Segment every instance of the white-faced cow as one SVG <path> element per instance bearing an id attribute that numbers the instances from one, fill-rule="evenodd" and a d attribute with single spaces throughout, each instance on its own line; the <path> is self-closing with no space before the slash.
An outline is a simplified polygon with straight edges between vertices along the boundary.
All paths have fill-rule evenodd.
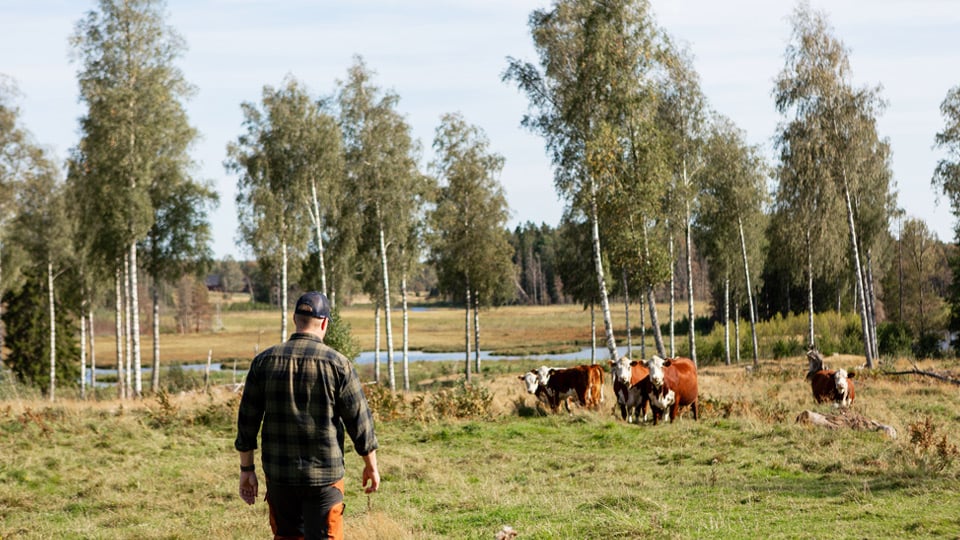
<path id="1" fill-rule="evenodd" d="M 655 355 L 646 362 L 646 366 L 649 371 L 650 386 L 648 394 L 653 415 L 653 425 L 657 424 L 660 416 L 666 412 L 671 422 L 675 420 L 679 413 L 681 407 L 690 406 L 695 420 L 698 419 L 698 387 L 696 366 L 689 358 L 682 358 L 664 359 Z"/>
<path id="2" fill-rule="evenodd" d="M 610 363 L 613 386 L 622 418 L 628 422 L 632 422 L 638 419 L 642 412 L 642 420 L 646 420 L 648 394 L 646 390 L 649 385 L 649 372 L 643 362 L 631 361 L 626 357 L 622 357 L 615 361 L 611 360 Z"/>
<path id="3" fill-rule="evenodd" d="M 561 400 L 569 414 L 570 410 L 568 398 L 575 398 L 582 407 L 597 407 L 603 400 L 603 369 L 597 365 L 580 365 L 569 369 L 549 368 L 545 366 L 537 370 L 533 370 L 520 378 L 525 381 L 528 392 L 536 394 L 538 398 L 546 401 L 553 412 L 558 412 Z M 531 383 L 535 377 L 536 387 Z"/>
<path id="4" fill-rule="evenodd" d="M 855 394 L 853 379 L 856 373 L 849 373 L 843 369 L 834 370 L 828 369 L 824 364 L 822 355 L 817 350 L 812 350 L 807 353 L 809 361 L 809 367 L 806 379 L 810 381 L 814 399 L 819 403 L 832 402 L 835 407 L 846 407 L 852 404 Z"/>

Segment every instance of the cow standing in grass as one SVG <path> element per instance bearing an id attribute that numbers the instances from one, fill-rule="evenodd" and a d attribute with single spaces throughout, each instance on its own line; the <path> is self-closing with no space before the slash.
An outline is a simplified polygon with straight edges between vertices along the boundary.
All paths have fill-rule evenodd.
<path id="1" fill-rule="evenodd" d="M 570 413 L 569 398 L 576 398 L 580 405 L 586 407 L 597 407 L 603 400 L 603 369 L 597 365 L 582 365 L 567 369 L 550 368 L 545 366 L 531 371 L 520 377 L 524 382 L 528 391 L 547 403 L 553 412 L 558 412 L 562 400 L 568 413 Z"/>
<path id="2" fill-rule="evenodd" d="M 809 367 L 806 379 L 810 381 L 814 399 L 819 403 L 832 402 L 835 407 L 847 407 L 851 405 L 855 396 L 854 384 L 852 379 L 856 377 L 854 373 L 849 373 L 843 369 L 833 370 L 827 369 L 824 364 L 822 355 L 817 350 L 810 350 L 807 354 L 809 362 Z"/>
<path id="3" fill-rule="evenodd" d="M 698 387 L 696 366 L 691 359 L 683 358 L 663 359 L 655 355 L 645 363 L 649 372 L 650 387 L 648 394 L 653 415 L 653 425 L 657 424 L 660 417 L 666 412 L 671 423 L 676 419 L 681 408 L 690 405 L 694 420 L 698 419 Z"/>
<path id="4" fill-rule="evenodd" d="M 626 357 L 622 357 L 615 361 L 611 360 L 610 365 L 614 391 L 621 414 L 621 418 L 630 423 L 638 419 L 642 413 L 642 419 L 646 422 L 649 385 L 649 371 L 642 362 L 632 361 Z"/>

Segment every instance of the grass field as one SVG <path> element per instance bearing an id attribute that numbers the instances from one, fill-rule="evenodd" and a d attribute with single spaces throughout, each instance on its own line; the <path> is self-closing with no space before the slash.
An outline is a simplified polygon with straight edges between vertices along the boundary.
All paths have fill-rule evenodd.
<path id="1" fill-rule="evenodd" d="M 955 447 L 960 437 L 960 396 L 957 387 L 926 378 L 858 372 L 855 412 L 896 428 L 896 440 L 872 431 L 830 430 L 795 423 L 796 415 L 806 409 L 831 414 L 831 407 L 814 405 L 804 379 L 806 361 L 799 357 L 762 363 L 759 371 L 737 366 L 703 367 L 700 371 L 702 417 L 695 423 L 688 414 L 673 424 L 629 425 L 614 416 L 609 376 L 603 410 L 549 416 L 539 411 L 516 378 L 532 364 L 519 361 L 488 362 L 477 378 L 472 402 L 457 380 L 456 367 L 437 363 L 419 367 L 422 391 L 388 397 L 370 387 L 376 410 L 383 484 L 379 493 L 366 497 L 358 486 L 362 461 L 352 452 L 347 458 L 347 539 L 490 539 L 505 524 L 519 531 L 518 539 L 615 538 L 960 538 L 960 458 Z M 237 456 L 232 447 L 237 395 L 219 386 L 207 391 L 124 402 L 62 400 L 52 404 L 28 393 L 4 391 L 0 411 L 0 539 L 92 539 L 270 538 L 265 503 L 248 507 L 237 497 Z M 858 358 L 829 357 L 829 364 L 853 369 Z M 925 363 L 920 367 L 957 370 L 957 364 Z"/>
<path id="2" fill-rule="evenodd" d="M 804 376 L 808 362 L 798 356 L 762 360 L 759 368 L 707 365 L 700 368 L 701 419 L 695 423 L 688 414 L 672 425 L 626 424 L 613 414 L 614 397 L 608 375 L 602 410 L 575 409 L 573 414 L 546 415 L 523 390 L 517 376 L 541 363 L 538 359 L 486 361 L 471 386 L 463 386 L 461 362 L 424 362 L 411 364 L 412 392 L 395 394 L 374 385 L 366 387 L 377 418 L 382 491 L 368 498 L 359 488 L 360 457 L 347 456 L 347 537 L 353 539 L 491 539 L 504 524 L 516 529 L 520 538 L 960 538 L 960 394 L 955 386 L 929 378 L 889 375 L 890 370 L 909 368 L 907 361 L 886 358 L 874 372 L 856 370 L 857 399 L 851 412 L 894 427 L 897 439 L 873 431 L 831 430 L 796 423 L 803 409 L 832 414 L 832 407 L 814 405 Z M 216 372 L 209 388 L 118 402 L 111 387 L 98 390 L 98 400 L 78 401 L 76 389 L 60 388 L 52 405 L 36 390 L 0 378 L 0 539 L 114 539 L 269 538 L 266 504 L 244 505 L 237 495 L 237 457 L 233 447 L 238 396 L 229 389 L 235 374 Z M 495 308 L 480 314 L 483 349 L 542 353 L 581 348 L 590 344 L 590 313 L 577 306 Z M 164 364 L 205 361 L 209 350 L 215 361 L 248 360 L 256 350 L 279 341 L 279 312 L 223 312 L 218 331 L 161 337 Z M 463 311 L 434 306 L 410 313 L 411 349 L 462 352 Z M 363 350 L 374 348 L 373 313 L 367 305 L 342 310 Z M 801 334 L 805 320 L 776 320 L 763 327 L 762 342 Z M 855 370 L 864 359 L 853 356 L 827 356 L 828 365 Z M 112 357 L 112 337 L 97 335 L 98 363 Z M 925 369 L 960 371 L 957 360 L 919 363 Z M 842 328 L 844 320 L 824 316 L 817 328 Z M 400 314 L 395 312 L 395 348 L 400 346 Z M 623 306 L 613 312 L 615 327 L 623 327 Z M 171 371 L 163 377 L 197 378 L 197 374 Z M 370 380 L 372 367 L 360 366 L 361 377 Z M 144 337 L 144 356 L 149 357 L 149 336 Z"/>

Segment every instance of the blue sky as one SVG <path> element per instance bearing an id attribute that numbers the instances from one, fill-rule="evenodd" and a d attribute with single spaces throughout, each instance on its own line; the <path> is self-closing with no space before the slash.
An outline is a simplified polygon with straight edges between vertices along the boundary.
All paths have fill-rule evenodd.
<path id="1" fill-rule="evenodd" d="M 564 205 L 557 196 L 542 139 L 519 126 L 527 99 L 500 78 L 510 56 L 535 61 L 526 19 L 531 11 L 551 4 L 542 0 L 399 1 L 253 0 L 168 0 L 169 23 L 185 38 L 188 49 L 178 64 L 198 92 L 186 103 L 190 119 L 202 136 L 193 149 L 197 176 L 214 181 L 222 202 L 212 215 L 215 256 L 247 256 L 236 240 L 235 178 L 223 171 L 226 144 L 241 134 L 241 101 L 259 102 L 263 85 L 278 86 L 288 74 L 303 82 L 314 95 L 330 94 L 358 54 L 376 74 L 375 83 L 400 95 L 399 108 L 423 146 L 423 165 L 430 161 L 430 144 L 442 113 L 457 112 L 486 132 L 493 150 L 507 158 L 501 178 L 512 211 L 511 226 L 529 221 L 557 225 Z M 960 83 L 960 4 L 951 0 L 811 0 L 811 5 L 826 12 L 837 36 L 848 46 L 855 84 L 880 86 L 889 106 L 879 121 L 880 135 L 889 138 L 900 205 L 909 216 L 923 219 L 942 240 L 952 240 L 953 219 L 945 202 L 938 204 L 930 180 L 936 163 L 945 153 L 932 148 L 935 133 L 945 125 L 938 108 L 950 88 Z M 732 120 L 772 157 L 772 138 L 779 120 L 771 99 L 772 81 L 782 67 L 794 2 L 777 0 L 652 0 L 657 22 L 692 51 L 703 89 L 712 108 Z M 12 78 L 19 88 L 23 124 L 62 161 L 77 141 L 77 119 L 84 113 L 77 100 L 76 65 L 70 62 L 68 39 L 77 21 L 96 4 L 91 0 L 1 0 L 0 11 L 0 73 Z"/>

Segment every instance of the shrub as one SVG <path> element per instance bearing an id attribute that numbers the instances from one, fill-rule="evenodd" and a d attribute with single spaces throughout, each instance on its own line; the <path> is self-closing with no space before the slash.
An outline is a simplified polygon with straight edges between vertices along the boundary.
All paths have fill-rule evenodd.
<path id="1" fill-rule="evenodd" d="M 800 341 L 794 338 L 789 338 L 787 339 L 779 339 L 775 341 L 772 347 L 772 355 L 774 359 L 778 360 L 783 358 L 801 355 L 804 351 L 804 348 Z"/>
<path id="2" fill-rule="evenodd" d="M 895 357 L 900 356 L 904 356 L 911 352 L 912 336 L 908 327 L 901 323 L 888 322 L 878 323 L 877 333 L 879 352 L 882 355 Z"/>
<path id="3" fill-rule="evenodd" d="M 910 441 L 913 446 L 915 462 L 918 467 L 923 470 L 938 472 L 945 470 L 951 466 L 960 453 L 957 446 L 948 442 L 946 435 L 937 434 L 937 428 L 928 415 L 922 420 L 909 425 Z"/>

